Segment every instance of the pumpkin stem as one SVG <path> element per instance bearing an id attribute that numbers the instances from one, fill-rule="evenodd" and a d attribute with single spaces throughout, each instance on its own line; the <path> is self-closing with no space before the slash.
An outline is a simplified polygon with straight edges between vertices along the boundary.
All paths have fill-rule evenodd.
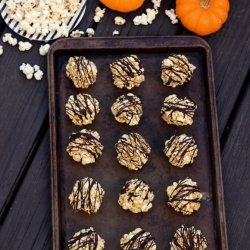
<path id="1" fill-rule="evenodd" d="M 210 6 L 210 0 L 200 0 L 200 6 L 206 9 L 208 9 Z"/>

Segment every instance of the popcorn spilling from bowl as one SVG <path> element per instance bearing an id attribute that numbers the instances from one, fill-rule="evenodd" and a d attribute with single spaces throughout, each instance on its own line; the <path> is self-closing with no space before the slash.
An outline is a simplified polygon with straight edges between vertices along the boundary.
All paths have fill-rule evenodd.
<path id="1" fill-rule="evenodd" d="M 80 6 L 79 0 L 42 0 L 7 0 L 6 3 L 7 6 L 6 11 L 10 18 L 18 22 L 19 27 L 21 31 L 25 32 L 30 35 L 41 35 L 46 36 L 48 33 L 57 31 L 58 36 L 68 36 L 69 30 L 67 24 L 74 15 Z"/>

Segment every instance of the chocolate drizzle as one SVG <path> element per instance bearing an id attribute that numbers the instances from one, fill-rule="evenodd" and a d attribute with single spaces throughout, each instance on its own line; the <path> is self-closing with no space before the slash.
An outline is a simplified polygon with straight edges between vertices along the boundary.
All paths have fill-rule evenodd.
<path id="1" fill-rule="evenodd" d="M 151 250 L 156 249 L 156 246 L 154 237 L 148 232 L 146 232 L 142 229 L 140 229 L 134 235 L 129 241 L 121 243 L 121 246 L 123 250 Z"/>
<path id="2" fill-rule="evenodd" d="M 99 104 L 97 100 L 90 95 L 86 94 L 82 94 L 80 93 L 75 96 L 71 96 L 66 104 L 66 113 L 72 120 L 72 121 L 78 125 L 87 124 L 91 122 L 99 111 Z"/>
<path id="3" fill-rule="evenodd" d="M 168 204 L 172 206 L 176 211 L 180 211 L 185 214 L 191 214 L 193 211 L 184 210 L 190 205 L 188 204 L 192 204 L 194 205 L 195 203 L 199 205 L 198 208 L 200 205 L 200 201 L 202 196 L 199 189 L 196 184 L 197 183 L 192 182 L 191 179 L 188 178 L 186 179 L 178 182 L 171 193 L 169 195 L 169 200 Z M 193 184 L 192 186 L 190 182 L 190 180 Z"/>
<path id="4" fill-rule="evenodd" d="M 143 113 L 142 108 L 142 103 L 140 99 L 136 96 L 130 93 L 129 94 L 120 96 L 112 106 L 112 111 L 115 117 L 119 122 L 119 118 L 121 117 L 125 117 L 126 120 L 124 121 L 129 125 L 134 125 L 138 124 L 139 120 Z M 133 121 L 136 120 L 137 122 Z"/>
<path id="5" fill-rule="evenodd" d="M 182 227 L 177 230 L 175 235 L 172 241 L 170 242 L 171 250 L 202 250 L 207 248 L 207 244 L 206 239 L 201 233 L 198 229 L 197 231 L 194 227 L 191 227 L 189 228 L 184 225 L 182 225 Z"/>
<path id="6" fill-rule="evenodd" d="M 91 249 L 96 250 L 97 250 L 97 247 L 102 239 L 99 236 L 92 227 L 88 229 L 84 229 L 80 231 L 73 236 L 73 238 L 68 241 L 68 246 L 69 250 Z"/>
<path id="7" fill-rule="evenodd" d="M 69 196 L 70 202 L 71 205 L 74 210 L 82 210 L 88 213 L 96 213 L 99 208 L 102 202 L 103 197 L 104 195 L 104 191 L 99 183 L 93 180 L 92 178 L 87 177 L 85 178 L 77 181 L 74 186 L 71 195 Z"/>
<path id="8" fill-rule="evenodd" d="M 172 136 L 169 141 L 166 142 L 164 152 L 169 158 L 170 163 L 175 166 L 182 167 L 186 164 L 191 163 L 192 163 L 194 158 L 197 154 L 198 150 L 198 148 L 193 138 L 183 134 L 184 135 L 176 136 Z M 185 163 L 185 157 L 187 153 L 190 159 L 188 163 Z"/>
<path id="9" fill-rule="evenodd" d="M 185 125 L 190 124 L 190 122 L 185 120 L 189 117 L 191 121 L 192 121 L 196 108 L 197 110 L 197 105 L 192 101 L 188 99 L 185 97 L 184 99 L 180 99 L 175 95 L 171 95 L 167 97 L 166 97 L 164 101 L 163 106 L 161 110 L 161 114 L 167 116 L 167 122 L 171 124 L 181 125 Z M 182 114 L 182 119 L 178 119 L 173 115 L 179 115 Z"/>
<path id="10" fill-rule="evenodd" d="M 123 165 L 124 165 L 130 169 L 137 170 L 143 167 L 143 165 L 147 162 L 151 149 L 149 145 L 141 135 L 137 133 L 131 133 L 128 135 L 123 135 L 122 137 L 115 146 L 118 155 L 117 157 L 119 162 Z"/>
<path id="11" fill-rule="evenodd" d="M 73 153 L 78 153 L 80 154 L 85 151 L 87 152 L 95 158 L 93 159 L 97 159 L 100 155 L 101 156 L 103 148 L 102 144 L 99 141 L 92 133 L 93 133 L 93 131 L 87 130 L 83 130 L 72 134 L 69 139 L 70 142 L 69 143 L 67 148 L 67 152 L 71 155 L 75 154 Z"/>
<path id="12" fill-rule="evenodd" d="M 173 54 L 174 55 L 170 55 L 167 59 L 171 61 L 173 65 L 164 65 L 164 61 L 163 60 L 162 69 L 162 77 L 165 85 L 170 86 L 174 86 L 181 85 L 192 78 L 193 71 L 195 67 L 191 64 L 189 63 L 187 58 L 185 57 L 186 56 Z"/>
<path id="13" fill-rule="evenodd" d="M 86 59 L 85 57 L 81 56 L 75 56 L 70 58 L 68 64 L 66 68 L 66 72 L 68 76 L 74 83 L 78 88 L 86 88 L 90 85 L 94 83 L 96 80 L 96 67 L 94 63 Z M 75 70 L 71 64 L 70 66 L 70 59 L 76 66 Z"/>
<path id="14" fill-rule="evenodd" d="M 127 194 L 129 202 L 133 197 L 138 197 L 140 192 L 139 190 L 143 188 L 146 185 L 143 182 L 143 181 L 136 179 L 128 181 L 127 181 L 123 187 L 120 193 L 121 194 Z M 148 189 L 144 198 L 144 200 L 148 197 L 148 193 L 152 191 L 149 189 Z M 133 184 L 134 186 L 134 187 L 132 186 Z"/>
<path id="15" fill-rule="evenodd" d="M 117 78 L 123 82 L 124 87 L 130 88 L 134 86 L 131 85 L 137 85 L 136 79 L 135 78 L 136 76 L 140 76 L 144 74 L 144 70 L 139 59 L 136 55 L 130 55 L 130 56 L 119 59 L 110 65 L 113 74 L 113 78 L 115 82 Z"/>

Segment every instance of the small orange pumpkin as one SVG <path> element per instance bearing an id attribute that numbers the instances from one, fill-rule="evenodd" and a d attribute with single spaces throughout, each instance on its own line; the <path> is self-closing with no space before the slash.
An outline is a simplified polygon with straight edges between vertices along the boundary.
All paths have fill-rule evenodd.
<path id="1" fill-rule="evenodd" d="M 230 7 L 228 0 L 176 0 L 176 13 L 178 17 L 181 21 L 184 27 L 193 32 L 201 36 L 208 35 L 215 32 L 219 30 L 226 20 L 227 20 Z"/>
<path id="2" fill-rule="evenodd" d="M 113 10 L 121 12 L 128 12 L 133 11 L 141 7 L 145 0 L 100 0 L 100 2 L 104 4 L 107 7 Z"/>

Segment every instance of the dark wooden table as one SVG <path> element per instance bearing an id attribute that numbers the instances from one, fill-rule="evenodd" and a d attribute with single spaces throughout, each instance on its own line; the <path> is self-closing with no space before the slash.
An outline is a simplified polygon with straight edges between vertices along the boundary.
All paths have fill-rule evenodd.
<path id="1" fill-rule="evenodd" d="M 38 50 L 40 43 L 34 43 L 32 50 L 28 52 L 19 52 L 18 48 L 4 44 L 4 53 L 0 58 L 0 150 L 0 249 L 6 250 L 23 249 L 50 249 L 52 245 L 51 232 L 50 174 L 50 162 L 49 149 L 47 80 L 46 75 L 41 82 L 26 79 L 19 71 L 19 67 L 23 62 L 41 65 L 46 72 L 46 58 L 40 56 Z M 231 1 L 229 20 L 218 33 L 205 38 L 212 48 L 214 65 L 221 147 L 226 210 L 228 233 L 229 249 L 250 250 L 250 201 L 249 197 L 250 183 L 250 121 L 250 76 L 249 72 L 250 58 L 249 48 L 250 42 L 250 5 L 249 0 Z M 164 10 L 174 7 L 174 0 L 163 0 L 162 7 L 153 25 L 134 27 L 132 20 L 134 16 L 142 12 L 147 6 L 151 6 L 150 2 L 145 4 L 143 8 L 133 13 L 122 14 L 127 20 L 126 25 L 119 27 L 115 25 L 113 19 L 118 13 L 108 10 L 102 22 L 98 24 L 93 22 L 94 9 L 98 4 L 98 0 L 88 0 L 86 16 L 79 26 L 80 31 L 92 26 L 96 32 L 95 36 L 112 36 L 113 30 L 118 29 L 123 36 L 178 35 L 185 35 L 190 34 L 180 25 L 172 25 L 164 14 Z M 0 18 L 0 35 L 10 31 Z M 19 37 L 18 40 L 24 40 Z"/>

